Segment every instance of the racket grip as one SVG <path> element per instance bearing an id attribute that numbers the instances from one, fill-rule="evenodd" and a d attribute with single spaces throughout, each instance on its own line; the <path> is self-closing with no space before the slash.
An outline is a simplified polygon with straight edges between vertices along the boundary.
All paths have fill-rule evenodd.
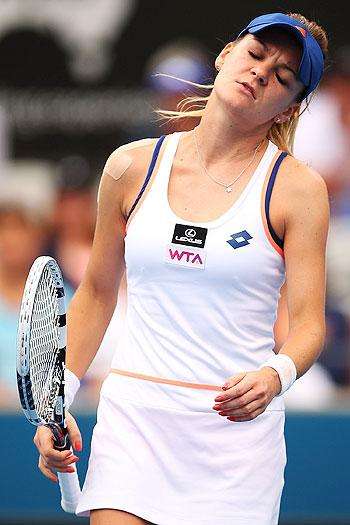
<path id="1" fill-rule="evenodd" d="M 80 487 L 78 475 L 75 466 L 71 465 L 75 470 L 73 473 L 65 472 L 58 472 L 58 476 L 61 494 L 61 506 L 64 511 L 68 513 L 75 513 L 77 508 L 78 503 L 81 491 L 80 492 Z"/>

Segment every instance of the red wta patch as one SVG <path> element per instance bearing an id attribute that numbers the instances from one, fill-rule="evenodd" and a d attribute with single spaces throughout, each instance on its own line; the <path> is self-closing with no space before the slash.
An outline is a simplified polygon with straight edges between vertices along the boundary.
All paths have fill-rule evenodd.
<path id="1" fill-rule="evenodd" d="M 302 34 L 305 39 L 306 36 L 306 31 L 303 27 L 297 26 L 295 26 Z"/>

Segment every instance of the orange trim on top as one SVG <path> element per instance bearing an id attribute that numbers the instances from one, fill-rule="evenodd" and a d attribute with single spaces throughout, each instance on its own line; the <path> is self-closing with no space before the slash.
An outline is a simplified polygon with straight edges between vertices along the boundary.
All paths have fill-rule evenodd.
<path id="1" fill-rule="evenodd" d="M 274 166 L 281 152 L 279 149 L 273 158 L 266 176 L 265 179 L 262 193 L 261 198 L 261 213 L 264 230 L 267 238 L 270 243 L 275 250 L 284 258 L 284 252 L 277 243 L 276 243 L 271 235 L 268 225 L 265 210 L 265 202 L 268 183 Z"/>
<path id="2" fill-rule="evenodd" d="M 222 387 L 214 385 L 200 384 L 174 380 L 165 378 L 136 373 L 118 369 L 112 368 L 110 373 L 113 373 L 125 376 L 144 380 L 157 383 L 166 384 L 184 387 L 188 388 L 192 388 L 206 390 L 218 391 L 222 391 Z"/>

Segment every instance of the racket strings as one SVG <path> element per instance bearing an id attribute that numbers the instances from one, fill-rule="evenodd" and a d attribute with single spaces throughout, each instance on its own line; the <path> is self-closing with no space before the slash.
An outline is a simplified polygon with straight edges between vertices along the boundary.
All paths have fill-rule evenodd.
<path id="1" fill-rule="evenodd" d="M 59 349 L 59 316 L 56 286 L 47 267 L 44 271 L 37 290 L 32 317 L 32 326 L 30 346 L 31 374 L 33 397 L 36 411 L 40 418 L 48 422 L 52 416 L 56 399 L 61 381 L 62 372 L 60 367 L 56 365 Z"/>

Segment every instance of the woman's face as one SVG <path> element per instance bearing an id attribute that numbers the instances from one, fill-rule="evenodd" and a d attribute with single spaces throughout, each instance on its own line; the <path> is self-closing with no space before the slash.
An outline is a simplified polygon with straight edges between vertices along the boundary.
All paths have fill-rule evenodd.
<path id="1" fill-rule="evenodd" d="M 305 86 L 296 77 L 302 53 L 301 48 L 293 37 L 285 31 L 273 28 L 262 32 L 255 36 L 248 34 L 238 41 L 227 45 L 216 59 L 216 65 L 220 70 L 215 81 L 214 91 L 218 100 L 225 104 L 227 111 L 231 111 L 236 114 L 241 110 L 241 116 L 247 116 L 250 122 L 257 124 L 272 123 L 274 118 L 282 113 L 288 112 L 293 113 L 298 105 L 298 97 L 302 92 Z"/>

